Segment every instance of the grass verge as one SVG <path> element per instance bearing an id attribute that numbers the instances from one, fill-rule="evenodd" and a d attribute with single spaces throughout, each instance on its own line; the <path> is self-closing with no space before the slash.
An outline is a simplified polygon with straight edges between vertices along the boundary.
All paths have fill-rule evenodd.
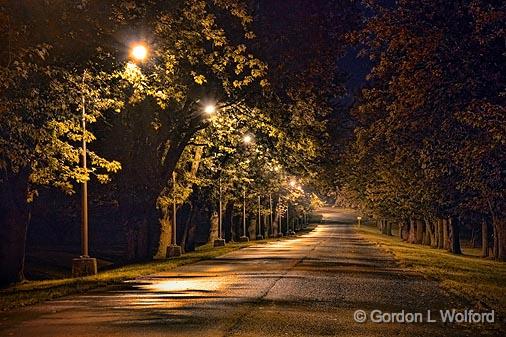
<path id="1" fill-rule="evenodd" d="M 160 272 L 167 271 L 180 266 L 214 258 L 219 256 L 248 246 L 266 243 L 270 241 L 281 240 L 285 238 L 275 239 L 237 243 L 228 243 L 225 247 L 214 248 L 210 245 L 200 246 L 195 252 L 191 252 L 177 258 L 130 265 L 100 272 L 94 276 L 78 278 L 69 278 L 39 281 L 28 281 L 0 290 L 0 310 L 4 311 L 72 294 L 81 293 L 89 290 L 122 283 L 123 281 Z"/>
<path id="2" fill-rule="evenodd" d="M 506 263 L 477 257 L 472 250 L 470 255 L 455 255 L 443 250 L 404 242 L 397 237 L 381 235 L 376 228 L 363 226 L 357 230 L 363 238 L 378 245 L 393 254 L 399 261 L 402 267 L 422 274 L 439 282 L 444 289 L 461 294 L 472 301 L 506 315 Z"/>

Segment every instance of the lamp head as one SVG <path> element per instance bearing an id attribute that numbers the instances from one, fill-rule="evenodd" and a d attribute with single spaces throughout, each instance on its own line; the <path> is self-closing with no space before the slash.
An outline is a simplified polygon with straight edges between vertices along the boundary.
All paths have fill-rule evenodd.
<path id="1" fill-rule="evenodd" d="M 148 50 L 146 46 L 142 44 L 136 44 L 132 46 L 130 54 L 132 58 L 138 61 L 144 61 L 146 58 L 148 54 Z"/>
<path id="2" fill-rule="evenodd" d="M 211 104 L 209 104 L 204 107 L 204 112 L 209 115 L 211 115 L 215 113 L 216 112 L 216 108 L 215 105 Z"/>

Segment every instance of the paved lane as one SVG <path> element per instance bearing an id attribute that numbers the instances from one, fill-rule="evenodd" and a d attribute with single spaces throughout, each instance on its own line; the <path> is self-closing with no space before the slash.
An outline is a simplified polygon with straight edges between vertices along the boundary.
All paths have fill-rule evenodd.
<path id="1" fill-rule="evenodd" d="M 354 323 L 353 314 L 358 308 L 368 311 L 375 309 L 392 312 L 405 311 L 424 312 L 428 309 L 453 308 L 464 308 L 468 306 L 463 300 L 453 298 L 441 290 L 436 283 L 402 271 L 390 256 L 373 245 L 359 238 L 350 225 L 356 216 L 351 210 L 321 209 L 325 221 L 311 232 L 296 238 L 255 246 L 230 253 L 217 259 L 180 267 L 171 271 L 135 280 L 108 291 L 97 291 L 52 301 L 6 314 L 0 322 L 0 336 L 50 337 L 61 336 L 363 336 L 467 336 L 476 335 L 469 326 L 443 326 L 439 324 L 400 324 Z"/>

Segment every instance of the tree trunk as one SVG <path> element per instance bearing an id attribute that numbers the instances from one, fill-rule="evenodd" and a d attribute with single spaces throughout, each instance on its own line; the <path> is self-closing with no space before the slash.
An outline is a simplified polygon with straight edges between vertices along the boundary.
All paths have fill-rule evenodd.
<path id="1" fill-rule="evenodd" d="M 504 219 L 497 216 L 493 216 L 492 219 L 494 231 L 494 250 L 493 250 L 495 258 L 502 261 L 506 260 L 506 223 Z"/>
<path id="2" fill-rule="evenodd" d="M 411 243 L 415 243 L 416 241 L 416 223 L 414 219 L 412 218 L 410 218 L 409 223 L 409 227 L 408 242 Z"/>
<path id="3" fill-rule="evenodd" d="M 400 232 L 400 237 L 403 241 L 407 241 L 409 240 L 409 236 L 410 224 L 409 219 L 404 219 L 406 220 L 401 220 L 403 221 L 398 224 L 401 226 L 400 228 L 401 234 Z"/>
<path id="4" fill-rule="evenodd" d="M 429 226 L 430 228 L 430 246 L 436 248 L 437 246 L 437 222 L 435 222 L 432 220 Z"/>
<path id="5" fill-rule="evenodd" d="M 479 233 L 480 229 L 473 226 L 471 229 L 471 235 L 470 244 L 472 248 L 476 248 L 478 247 Z"/>
<path id="6" fill-rule="evenodd" d="M 426 245 L 434 246 L 435 244 L 434 229 L 433 229 L 431 221 L 428 219 L 424 219 L 425 230 L 423 240 L 423 244 Z"/>
<path id="7" fill-rule="evenodd" d="M 195 207 L 194 207 L 191 212 L 189 224 L 186 241 L 185 243 L 184 250 L 187 252 L 195 251 L 196 246 L 197 224 L 198 213 Z"/>
<path id="8" fill-rule="evenodd" d="M 430 233 L 429 235 L 430 230 L 428 224 L 426 220 L 423 220 L 424 226 L 423 225 L 422 243 L 424 245 L 429 245 L 430 243 Z"/>
<path id="9" fill-rule="evenodd" d="M 454 254 L 462 254 L 460 243 L 460 239 L 459 226 L 458 221 L 454 218 L 450 218 L 449 221 L 449 251 Z"/>
<path id="10" fill-rule="evenodd" d="M 223 215 L 223 224 L 222 222 L 224 238 L 227 242 L 229 242 L 233 240 L 232 232 L 233 222 L 234 209 L 234 205 L 233 201 L 228 201 L 226 204 L 225 209 Z"/>
<path id="11" fill-rule="evenodd" d="M 159 222 L 160 234 L 157 241 L 156 246 L 157 244 L 157 250 L 153 257 L 156 259 L 166 259 L 167 248 L 172 242 L 172 217 L 169 212 L 164 212 L 165 214 L 158 220 Z"/>
<path id="12" fill-rule="evenodd" d="M 218 213 L 217 212 L 213 212 L 213 213 L 210 220 L 210 229 L 208 242 L 213 244 L 214 240 L 218 239 L 219 221 Z"/>
<path id="13" fill-rule="evenodd" d="M 488 224 L 486 220 L 482 218 L 481 229 L 481 235 L 482 241 L 481 245 L 482 251 L 482 257 L 488 257 L 489 255 L 489 241 Z"/>
<path id="14" fill-rule="evenodd" d="M 444 247 L 444 239 L 443 230 L 444 232 L 443 224 L 443 220 L 441 219 L 437 219 L 437 248 L 443 249 Z"/>
<path id="15" fill-rule="evenodd" d="M 442 221 L 443 233 L 443 249 L 448 250 L 449 250 L 449 230 L 448 221 L 447 219 L 443 219 Z"/>
<path id="16" fill-rule="evenodd" d="M 386 235 L 391 236 L 392 236 L 392 221 L 385 220 L 386 224 Z"/>
<path id="17" fill-rule="evenodd" d="M 251 241 L 256 239 L 257 231 L 257 216 L 253 217 L 249 216 L 247 219 L 247 224 L 246 222 L 247 228 L 247 235 Z"/>
<path id="18" fill-rule="evenodd" d="M 25 169 L 16 174 L 2 174 L 0 177 L 1 184 L 0 185 L 0 285 L 5 285 L 23 280 L 27 226 L 29 221 L 29 209 L 27 201 L 29 170 Z"/>
<path id="19" fill-rule="evenodd" d="M 190 230 L 192 226 L 194 214 L 194 210 L 193 203 L 189 202 L 188 203 L 184 205 L 179 213 L 181 213 L 180 214 L 184 220 L 184 225 L 183 234 L 180 240 L 178 240 L 180 244 L 183 253 L 184 253 L 192 250 L 187 250 L 187 247 L 190 246 L 189 244 L 191 240 L 190 237 Z"/>
<path id="20" fill-rule="evenodd" d="M 424 225 L 423 221 L 419 220 L 415 220 L 416 222 L 416 242 L 417 244 L 421 244 L 423 243 Z"/>

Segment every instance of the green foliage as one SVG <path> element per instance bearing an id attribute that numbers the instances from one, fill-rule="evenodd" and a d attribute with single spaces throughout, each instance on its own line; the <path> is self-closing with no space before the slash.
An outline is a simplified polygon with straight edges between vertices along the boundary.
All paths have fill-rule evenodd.
<path id="1" fill-rule="evenodd" d="M 0 68 L 0 74 L 3 80 L 0 86 L 0 102 L 2 109 L 0 116 L 0 167 L 4 170 L 16 172 L 25 167 L 29 167 L 31 172 L 30 181 L 37 185 L 52 185 L 62 189 L 69 193 L 73 192 L 75 182 L 82 182 L 89 179 L 89 174 L 95 174 L 102 183 L 108 180 L 108 173 L 118 171 L 121 167 L 118 162 L 106 160 L 90 150 L 88 154 L 92 164 L 87 172 L 80 167 L 81 150 L 80 145 L 83 135 L 81 120 L 83 95 L 85 102 L 87 123 L 94 123 L 104 110 L 120 109 L 123 105 L 108 93 L 108 85 L 103 75 L 96 77 L 90 74 L 84 79 L 82 74 L 77 74 L 73 68 L 57 59 L 51 57 L 54 49 L 50 44 L 42 44 L 37 46 L 8 50 L 10 61 Z M 84 136 L 89 143 L 94 140 L 94 135 L 88 131 Z M 19 40 L 22 32 L 14 31 L 9 34 L 17 35 Z M 20 43 L 27 41 L 16 41 Z"/>

